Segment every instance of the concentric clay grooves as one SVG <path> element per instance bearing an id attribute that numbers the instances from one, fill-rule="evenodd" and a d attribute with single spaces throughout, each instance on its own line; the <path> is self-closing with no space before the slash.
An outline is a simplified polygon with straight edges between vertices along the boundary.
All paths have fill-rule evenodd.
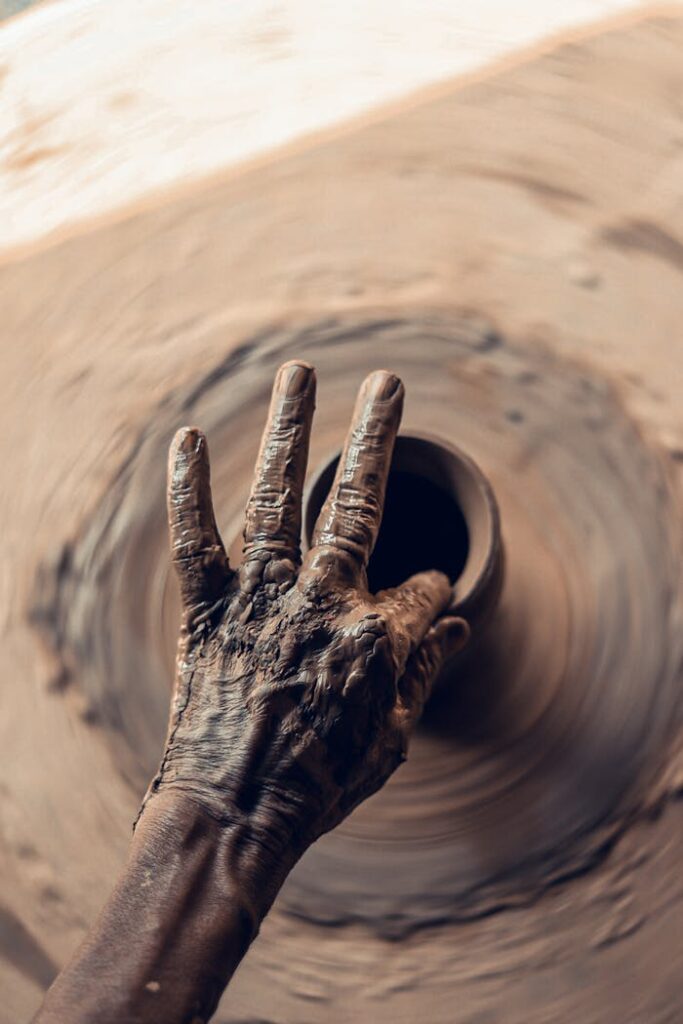
<path id="1" fill-rule="evenodd" d="M 42 568 L 37 585 L 34 615 L 65 668 L 73 666 L 89 720 L 106 733 L 120 771 L 138 789 L 153 770 L 163 734 L 178 607 L 172 581 L 167 575 L 163 501 L 164 448 L 169 434 L 183 420 L 198 421 L 210 436 L 217 507 L 227 537 L 239 517 L 251 476 L 251 454 L 234 437 L 256 438 L 276 364 L 296 354 L 316 363 L 322 384 L 310 465 L 342 439 L 353 392 L 366 369 L 388 364 L 403 376 L 407 388 L 406 429 L 436 433 L 470 452 L 490 477 L 500 505 L 507 562 L 504 587 L 495 615 L 434 699 L 415 738 L 410 760 L 382 791 L 310 851 L 291 876 L 281 897 L 281 908 L 310 921 L 362 922 L 379 934 L 401 934 L 445 920 L 459 921 L 534 896 L 553 882 L 598 861 L 643 802 L 680 724 L 678 667 L 681 639 L 672 626 L 680 604 L 674 547 L 675 515 L 662 464 L 628 419 L 605 383 L 565 362 L 507 342 L 493 331 L 459 316 L 419 312 L 407 317 L 347 317 L 277 330 L 237 358 L 210 370 L 190 395 L 170 395 L 142 435 L 101 505 L 68 545 L 57 570 Z"/>

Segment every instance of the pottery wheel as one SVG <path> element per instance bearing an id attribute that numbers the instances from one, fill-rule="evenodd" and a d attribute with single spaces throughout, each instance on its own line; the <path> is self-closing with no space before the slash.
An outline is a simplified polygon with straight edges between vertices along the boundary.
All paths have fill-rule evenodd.
<path id="1" fill-rule="evenodd" d="M 366 370 L 387 365 L 402 375 L 408 392 L 404 428 L 427 431 L 461 445 L 487 473 L 500 504 L 506 559 L 505 585 L 497 614 L 425 713 L 408 760 L 386 787 L 311 849 L 289 878 L 278 904 L 281 915 L 313 925 L 358 923 L 379 937 L 400 939 L 421 929 L 461 922 L 534 901 L 543 890 L 600 862 L 650 798 L 680 721 L 681 609 L 676 557 L 676 522 L 663 464 L 629 420 L 605 382 L 540 350 L 510 345 L 482 320 L 422 312 L 398 317 L 368 315 L 274 329 L 204 374 L 192 388 L 166 396 L 137 440 L 120 473 L 74 544 L 67 544 L 38 578 L 35 616 L 62 663 L 61 687 L 74 672 L 85 699 L 83 714 L 108 737 L 115 764 L 138 791 L 152 773 L 163 744 L 178 615 L 175 581 L 169 571 L 164 505 L 165 453 L 169 437 L 185 421 L 200 424 L 209 435 L 218 518 L 227 541 L 237 532 L 251 479 L 254 455 L 275 369 L 285 359 L 302 356 L 318 366 L 320 385 L 310 464 L 312 471 L 343 439 L 355 391 Z"/>
<path id="2" fill-rule="evenodd" d="M 427 709 L 407 761 L 384 789 L 308 852 L 291 876 L 221 1002 L 217 1024 L 680 1024 L 683 1001 L 683 758 L 681 754 L 681 507 L 676 478 L 683 466 L 680 339 L 683 320 L 682 65 L 683 18 L 661 15 L 583 37 L 473 84 L 453 83 L 384 117 L 139 211 L 0 268 L 3 470 L 0 625 L 4 659 L 0 740 L 6 769 L 0 787 L 0 1024 L 27 1020 L 100 909 L 125 858 L 132 819 L 162 749 L 179 612 L 168 557 L 164 493 L 167 446 L 176 428 L 192 421 L 209 434 L 218 518 L 227 544 L 239 530 L 275 368 L 294 355 L 317 365 L 319 390 L 310 463 L 311 474 L 341 445 L 358 385 L 367 371 L 384 365 L 401 373 L 407 388 L 404 429 L 437 435 L 469 452 L 490 480 L 499 501 L 507 563 L 504 589 L 496 618 L 465 654 L 453 679 Z"/>

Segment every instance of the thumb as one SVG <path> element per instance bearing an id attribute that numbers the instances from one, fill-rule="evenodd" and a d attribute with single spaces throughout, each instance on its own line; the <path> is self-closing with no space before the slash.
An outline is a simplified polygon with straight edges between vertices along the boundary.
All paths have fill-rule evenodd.
<path id="1" fill-rule="evenodd" d="M 425 703 L 430 695 L 433 683 L 442 666 L 465 646 L 470 636 L 469 626 L 464 619 L 454 616 L 446 616 L 437 621 L 427 632 L 423 641 L 409 660 L 404 674 L 398 683 L 400 699 L 407 713 L 406 724 L 410 732 L 421 715 Z"/>

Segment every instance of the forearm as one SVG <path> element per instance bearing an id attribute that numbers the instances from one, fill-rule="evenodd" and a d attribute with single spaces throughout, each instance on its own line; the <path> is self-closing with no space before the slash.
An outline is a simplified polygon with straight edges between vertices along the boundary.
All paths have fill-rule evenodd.
<path id="1" fill-rule="evenodd" d="M 134 834 L 128 865 L 97 922 L 72 961 L 52 986 L 36 1019 L 37 1024 L 177 1024 L 208 1020 L 224 989 L 256 933 L 291 864 L 267 864 L 268 855 L 251 847 L 243 825 L 234 827 L 216 822 L 195 802 L 183 796 L 161 792 L 149 802 Z"/>

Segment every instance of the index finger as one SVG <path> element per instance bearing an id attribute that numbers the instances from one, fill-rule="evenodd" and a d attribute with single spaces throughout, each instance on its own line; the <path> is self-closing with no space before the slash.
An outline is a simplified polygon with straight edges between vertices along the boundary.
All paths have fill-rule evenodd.
<path id="1" fill-rule="evenodd" d="M 358 571 L 365 569 L 375 544 L 381 523 L 386 487 L 395 440 L 402 414 L 404 395 L 404 386 L 397 376 L 384 369 L 368 375 L 359 391 L 350 427 L 331 489 L 317 520 L 312 540 L 312 550 L 326 549 L 345 553 Z"/>

